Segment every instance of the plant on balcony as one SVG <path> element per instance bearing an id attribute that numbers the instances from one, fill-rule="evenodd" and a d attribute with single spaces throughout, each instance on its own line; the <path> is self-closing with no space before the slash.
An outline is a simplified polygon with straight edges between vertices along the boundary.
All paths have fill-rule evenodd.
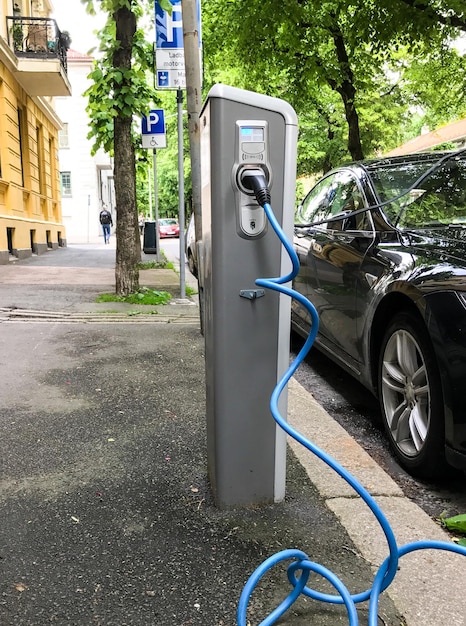
<path id="1" fill-rule="evenodd" d="M 15 50 L 21 50 L 23 41 L 23 33 L 22 26 L 19 20 L 18 21 L 14 20 L 13 25 L 11 29 L 11 33 L 14 45 Z M 13 13 L 15 18 L 19 18 L 21 14 L 21 10 L 17 3 L 15 3 L 13 9 Z"/>
<path id="2" fill-rule="evenodd" d="M 70 48 L 71 42 L 71 37 L 68 31 L 61 31 L 60 36 L 60 40 L 64 48 L 67 50 Z"/>
<path id="3" fill-rule="evenodd" d="M 23 30 L 21 25 L 19 24 L 14 24 L 11 30 L 12 36 L 13 41 L 15 50 L 21 50 L 23 45 Z"/>

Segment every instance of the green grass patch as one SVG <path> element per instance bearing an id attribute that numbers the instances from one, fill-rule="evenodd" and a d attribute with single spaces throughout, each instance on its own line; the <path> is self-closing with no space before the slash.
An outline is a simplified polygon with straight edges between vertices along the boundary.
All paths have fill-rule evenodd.
<path id="1" fill-rule="evenodd" d="M 154 290 L 146 287 L 141 287 L 137 292 L 126 296 L 121 296 L 116 294 L 106 293 L 100 294 L 95 302 L 123 302 L 132 304 L 149 305 L 166 305 L 171 299 L 171 294 L 165 291 Z"/>
<path id="2" fill-rule="evenodd" d="M 152 261 L 140 262 L 136 265 L 138 269 L 170 269 L 175 270 L 173 262 L 168 261 L 162 250 L 162 260 L 158 261 Z"/>
<path id="3" fill-rule="evenodd" d="M 194 289 L 188 285 L 185 286 L 186 293 L 189 297 L 190 296 L 194 295 L 198 293 L 197 290 Z"/>

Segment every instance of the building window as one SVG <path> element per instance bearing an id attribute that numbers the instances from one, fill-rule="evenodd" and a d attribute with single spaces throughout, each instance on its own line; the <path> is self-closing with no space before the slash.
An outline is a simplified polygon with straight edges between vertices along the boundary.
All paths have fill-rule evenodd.
<path id="1" fill-rule="evenodd" d="M 38 174 L 39 186 L 40 194 L 44 195 L 46 194 L 45 173 L 45 159 L 44 148 L 43 127 L 36 127 L 36 140 L 37 148 L 38 170 Z"/>
<path id="2" fill-rule="evenodd" d="M 67 171 L 68 172 L 60 172 L 60 176 L 61 190 L 62 197 L 71 197 L 72 195 L 71 180 L 71 172 Z"/>
<path id="3" fill-rule="evenodd" d="M 13 254 L 14 250 L 14 233 L 15 229 L 13 228 L 8 227 L 6 228 L 7 234 L 7 241 L 8 249 L 10 254 Z"/>
<path id="4" fill-rule="evenodd" d="M 58 195 L 57 191 L 57 170 L 58 172 L 57 163 L 57 152 L 55 148 L 56 142 L 53 137 L 49 137 L 48 148 L 48 157 L 50 162 L 51 182 L 51 192 L 52 198 L 56 200 Z"/>
<path id="5" fill-rule="evenodd" d="M 19 107 L 17 111 L 18 117 L 19 148 L 20 155 L 21 173 L 21 183 L 22 187 L 25 187 L 25 175 L 26 165 L 25 152 L 27 148 L 27 136 L 26 131 L 27 125 L 26 114 L 24 110 Z"/>
<path id="6" fill-rule="evenodd" d="M 59 148 L 62 149 L 68 149 L 69 147 L 68 123 L 63 123 L 63 127 L 62 129 L 58 131 L 59 144 Z"/>

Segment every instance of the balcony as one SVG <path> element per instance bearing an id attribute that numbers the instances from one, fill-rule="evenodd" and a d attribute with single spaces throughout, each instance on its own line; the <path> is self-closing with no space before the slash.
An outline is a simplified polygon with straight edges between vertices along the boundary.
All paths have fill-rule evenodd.
<path id="1" fill-rule="evenodd" d="M 67 34 L 60 31 L 54 19 L 47 18 L 15 17 L 7 16 L 7 23 L 8 43 L 17 58 L 16 79 L 31 96 L 71 96 L 71 88 L 67 74 L 67 50 L 69 46 L 69 38 Z"/>

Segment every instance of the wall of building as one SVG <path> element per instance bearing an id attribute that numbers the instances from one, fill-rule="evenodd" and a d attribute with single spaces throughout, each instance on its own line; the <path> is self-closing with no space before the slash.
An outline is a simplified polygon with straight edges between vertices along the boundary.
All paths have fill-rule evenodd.
<path id="1" fill-rule="evenodd" d="M 70 188 L 62 190 L 62 213 L 69 243 L 83 243 L 96 241 L 102 234 L 99 219 L 99 214 L 104 204 L 112 212 L 114 224 L 116 224 L 112 160 L 103 151 L 99 151 L 95 156 L 91 155 L 92 141 L 87 139 L 89 118 L 86 111 L 87 99 L 84 95 L 91 81 L 87 78 L 92 69 L 93 58 L 70 49 L 68 53 L 68 76 L 72 86 L 72 98 L 56 98 L 56 109 L 64 125 L 64 132 L 61 133 L 59 154 L 60 176 L 69 175 Z"/>
<path id="2" fill-rule="evenodd" d="M 8 44 L 8 34 L 6 26 L 6 15 L 13 15 L 13 1 L 1 0 L 0 7 L 0 238 L 0 263 L 8 263 L 11 257 L 24 258 L 34 253 L 39 254 L 66 244 L 66 232 L 62 221 L 59 182 L 58 147 L 58 132 L 60 122 L 53 108 L 53 98 L 31 96 L 23 89 L 13 74 L 16 58 Z M 49 2 L 41 2 L 40 7 L 43 11 L 49 8 Z M 31 9 L 31 4 L 22 3 L 22 9 Z"/>
<path id="3" fill-rule="evenodd" d="M 50 119 L 38 104 L 37 100 L 28 96 L 16 81 L 0 58 L 0 253 L 0 263 L 7 262 L 10 254 L 23 258 L 33 253 L 39 253 L 66 243 L 65 227 L 62 222 L 58 173 L 58 125 L 56 119 Z"/>

